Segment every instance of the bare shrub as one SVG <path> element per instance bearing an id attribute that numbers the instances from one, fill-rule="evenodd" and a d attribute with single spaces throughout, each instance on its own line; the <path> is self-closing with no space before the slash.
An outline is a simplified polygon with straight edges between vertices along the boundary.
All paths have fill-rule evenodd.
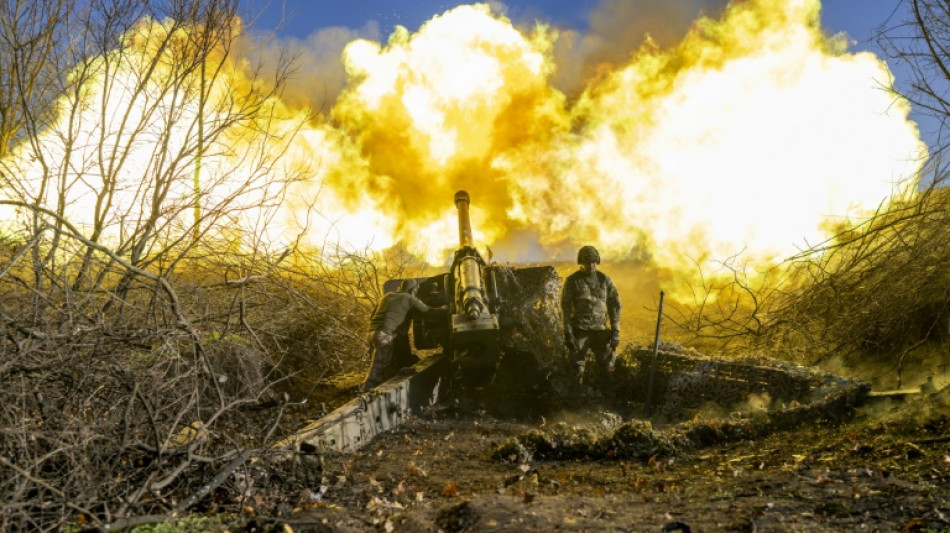
<path id="1" fill-rule="evenodd" d="M 862 226 L 845 231 L 824 245 L 795 260 L 798 275 L 808 277 L 801 290 L 783 299 L 775 311 L 783 320 L 773 325 L 770 332 L 771 342 L 805 341 L 811 362 L 819 362 L 836 355 L 854 363 L 887 362 L 897 372 L 899 383 L 903 362 L 909 354 L 931 343 L 946 345 L 950 318 L 950 245 L 945 236 L 950 220 L 950 194 L 935 184 L 911 201 L 897 203 L 870 219 Z"/>
<path id="2" fill-rule="evenodd" d="M 412 255 L 397 249 L 381 253 L 349 250 L 337 244 L 328 244 L 324 249 L 303 255 L 271 281 L 280 284 L 275 292 L 285 296 L 283 312 L 287 318 L 281 324 L 280 332 L 275 332 L 287 357 L 279 369 L 289 377 L 288 382 L 292 393 L 320 400 L 312 395 L 316 385 L 330 377 L 345 390 L 361 383 L 369 365 L 366 335 L 370 316 L 383 293 L 383 284 L 390 279 L 427 275 L 429 267 Z"/>
<path id="3" fill-rule="evenodd" d="M 288 333 L 323 328 L 322 337 L 347 339 L 360 324 L 350 325 L 357 310 L 338 320 L 348 298 L 293 270 L 294 244 L 274 250 L 257 229 L 272 219 L 294 174 L 275 174 L 275 162 L 295 133 L 293 121 L 279 135 L 262 135 L 267 123 L 286 119 L 273 104 L 289 65 L 280 64 L 265 82 L 260 71 L 233 60 L 230 50 L 239 31 L 236 0 L 173 2 L 154 0 L 86 3 L 79 8 L 51 1 L 3 5 L 0 28 L 21 24 L 7 19 L 14 6 L 48 8 L 47 26 L 36 23 L 39 33 L 4 33 L 0 57 L 20 57 L 37 71 L 19 78 L 0 68 L 4 105 L 14 105 L 16 123 L 3 124 L 0 166 L 0 205 L 6 225 L 0 230 L 0 401 L 0 529 L 50 531 L 79 526 L 123 528 L 200 507 L 277 438 L 284 412 L 293 406 L 273 389 L 294 370 L 281 367 L 294 352 Z M 44 61 L 53 51 L 71 68 L 61 76 L 29 61 Z M 238 506 L 246 493 L 223 494 L 224 503 Z M 340 352 L 317 345 L 316 358 Z M 70 40 L 55 40 L 68 30 Z"/>
<path id="4" fill-rule="evenodd" d="M 732 277 L 706 283 L 696 292 L 698 305 L 674 311 L 673 322 L 702 342 L 714 343 L 722 350 L 735 347 L 747 352 L 762 352 L 811 364 L 833 361 L 855 367 L 882 368 L 896 376 L 899 387 L 908 357 L 918 351 L 941 352 L 950 356 L 947 350 L 950 331 L 950 243 L 945 236 L 950 223 L 950 196 L 937 178 L 927 189 L 906 200 L 895 201 L 858 224 L 840 228 L 835 236 L 766 271 L 747 274 L 745 269 L 730 264 Z"/>

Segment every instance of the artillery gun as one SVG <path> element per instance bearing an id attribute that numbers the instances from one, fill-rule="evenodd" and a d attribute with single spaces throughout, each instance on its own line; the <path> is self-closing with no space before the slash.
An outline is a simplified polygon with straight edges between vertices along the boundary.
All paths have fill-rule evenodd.
<path id="1" fill-rule="evenodd" d="M 463 190 L 455 194 L 459 225 L 459 244 L 448 272 L 425 278 L 414 278 L 419 284 L 417 296 L 431 307 L 449 306 L 449 315 L 438 318 L 415 317 L 410 343 L 406 335 L 399 335 L 394 360 L 406 360 L 414 350 L 442 350 L 440 354 L 429 356 L 382 384 L 279 442 L 275 447 L 312 453 L 327 450 L 353 450 L 361 448 L 377 435 L 401 425 L 409 415 L 424 408 L 454 400 L 477 401 L 499 415 L 525 415 L 579 403 L 571 389 L 572 375 L 561 333 L 560 278 L 552 266 L 512 268 L 486 263 L 474 246 L 469 214 L 470 196 Z M 619 363 L 612 402 L 617 406 L 642 405 L 654 380 L 665 416 L 681 416 L 707 400 L 730 406 L 755 392 L 782 402 L 796 402 L 805 406 L 774 413 L 776 424 L 793 423 L 816 412 L 827 413 L 829 409 L 849 409 L 867 396 L 868 386 L 781 362 L 719 360 L 685 352 L 678 345 L 660 346 L 659 337 L 651 350 L 627 348 Z M 404 279 L 392 279 L 384 283 L 384 292 L 395 291 Z M 823 398 L 814 400 L 814 390 Z"/>
<path id="2" fill-rule="evenodd" d="M 558 279 L 552 267 L 511 268 L 487 263 L 475 247 L 470 220 L 470 195 L 462 189 L 453 196 L 458 215 L 459 244 L 448 272 L 430 277 L 415 279 L 420 285 L 416 296 L 430 307 L 449 306 L 448 320 L 419 317 L 413 321 L 412 348 L 408 342 L 401 343 L 399 350 L 424 350 L 441 349 L 449 367 L 447 377 L 454 394 L 470 396 L 483 394 L 495 381 L 505 357 L 531 358 L 522 353 L 532 342 L 517 342 L 517 331 L 524 333 L 525 320 L 519 300 L 557 299 L 557 288 L 550 294 L 525 294 L 525 287 L 537 286 L 537 278 Z M 383 284 L 384 292 L 394 291 L 405 280 L 392 279 Z M 547 318 L 551 328 L 560 328 L 560 324 L 550 321 L 553 316 Z M 396 354 L 396 360 L 411 359 L 404 354 Z M 550 304 L 547 308 L 548 314 L 558 312 Z"/>
<path id="3" fill-rule="evenodd" d="M 448 317 L 414 317 L 411 335 L 397 335 L 393 361 L 415 360 L 414 351 L 435 350 L 441 351 L 399 372 L 396 376 L 302 429 L 278 446 L 320 449 L 351 450 L 360 448 L 375 436 L 401 424 L 409 414 L 436 404 L 446 405 L 457 399 L 470 406 L 483 406 L 500 415 L 521 415 L 560 401 L 569 381 L 561 379 L 566 356 L 561 334 L 560 279 L 553 266 L 515 268 L 487 263 L 474 246 L 469 213 L 470 197 L 466 191 L 458 191 L 455 196 L 459 227 L 459 247 L 447 272 L 430 277 L 414 278 L 418 283 L 417 297 L 431 307 L 449 306 Z M 394 292 L 405 279 L 389 279 L 383 285 L 384 292 Z"/>

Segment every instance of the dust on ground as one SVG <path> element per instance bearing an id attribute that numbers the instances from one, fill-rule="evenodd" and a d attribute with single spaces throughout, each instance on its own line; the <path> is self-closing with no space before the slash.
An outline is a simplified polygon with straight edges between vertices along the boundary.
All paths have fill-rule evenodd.
<path id="1" fill-rule="evenodd" d="M 548 429 L 556 420 L 497 420 L 483 413 L 466 414 L 449 410 L 427 413 L 376 439 L 360 452 L 303 458 L 299 466 L 312 474 L 295 498 L 273 513 L 294 531 L 334 532 L 367 531 L 646 531 L 950 531 L 950 422 L 945 413 L 897 403 L 889 408 L 878 406 L 857 412 L 849 422 L 831 425 L 820 422 L 754 439 L 696 449 L 674 456 L 638 461 L 617 459 L 548 461 L 528 457 L 491 458 L 507 439 L 533 429 Z M 587 411 L 558 417 L 571 423 L 597 425 L 599 413 Z"/>

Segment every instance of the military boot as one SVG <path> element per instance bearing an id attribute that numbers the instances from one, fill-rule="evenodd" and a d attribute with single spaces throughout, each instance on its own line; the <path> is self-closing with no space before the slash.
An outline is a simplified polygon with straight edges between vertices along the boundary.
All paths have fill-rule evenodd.
<path id="1" fill-rule="evenodd" d="M 579 395 L 584 391 L 584 386 L 585 364 L 582 362 L 576 364 L 575 374 L 572 377 L 569 392 L 572 394 Z"/>

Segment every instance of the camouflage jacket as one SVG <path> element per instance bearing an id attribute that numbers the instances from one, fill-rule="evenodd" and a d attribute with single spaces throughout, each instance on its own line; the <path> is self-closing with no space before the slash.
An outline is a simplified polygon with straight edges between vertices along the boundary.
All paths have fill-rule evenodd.
<path id="1" fill-rule="evenodd" d="M 370 331 L 381 330 L 393 335 L 404 326 L 409 324 L 407 318 L 411 318 L 410 312 L 414 310 L 420 313 L 429 314 L 436 310 L 431 309 L 420 300 L 411 294 L 402 292 L 384 294 L 372 314 L 369 327 Z"/>
<path id="2" fill-rule="evenodd" d="M 607 275 L 599 271 L 591 274 L 578 270 L 566 278 L 561 298 L 561 305 L 566 326 L 570 325 L 573 330 L 603 330 L 608 329 L 608 318 L 610 330 L 619 331 L 621 304 L 618 291 L 613 283 Z"/>

